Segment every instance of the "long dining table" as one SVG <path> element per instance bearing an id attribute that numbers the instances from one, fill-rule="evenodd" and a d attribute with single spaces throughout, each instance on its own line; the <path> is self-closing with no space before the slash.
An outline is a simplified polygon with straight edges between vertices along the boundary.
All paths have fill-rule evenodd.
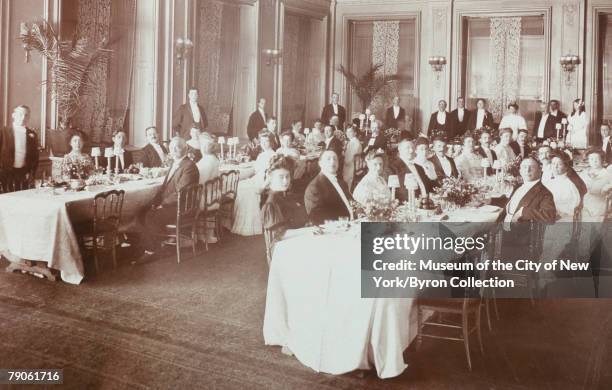
<path id="1" fill-rule="evenodd" d="M 388 378 L 400 375 L 407 367 L 403 357 L 404 352 L 416 335 L 416 319 L 415 300 L 410 298 L 361 298 L 361 237 L 359 224 L 355 224 L 348 232 L 317 234 L 316 228 L 304 228 L 290 231 L 275 245 L 270 266 L 263 330 L 265 344 L 287 347 L 302 364 L 318 372 L 341 374 L 360 369 L 375 368 L 379 378 Z M 460 233 L 467 236 L 498 220 L 503 209 L 487 206 L 480 209 L 460 209 L 449 213 L 447 221 L 467 230 Z M 476 222 L 458 224 L 465 221 Z"/>
<path id="2" fill-rule="evenodd" d="M 12 262 L 37 261 L 45 262 L 48 268 L 58 270 L 63 281 L 73 284 L 79 284 L 84 276 L 84 265 L 73 225 L 93 218 L 93 201 L 96 194 L 107 190 L 116 189 L 125 191 L 120 230 L 126 231 L 133 226 L 140 212 L 150 204 L 159 188 L 163 183 L 164 177 L 127 181 L 119 184 L 93 187 L 89 190 L 79 191 L 62 190 L 48 188 L 34 189 L 9 193 L 0 195 L 0 254 Z"/>

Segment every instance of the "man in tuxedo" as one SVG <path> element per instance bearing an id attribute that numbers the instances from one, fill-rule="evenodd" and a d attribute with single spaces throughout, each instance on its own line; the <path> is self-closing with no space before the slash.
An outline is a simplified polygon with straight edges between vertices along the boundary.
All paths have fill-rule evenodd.
<path id="1" fill-rule="evenodd" d="M 144 217 L 142 241 L 145 251 L 145 255 L 137 262 L 146 262 L 151 259 L 159 248 L 159 236 L 164 233 L 165 225 L 176 222 L 178 195 L 182 190 L 191 185 L 199 183 L 199 172 L 195 163 L 187 157 L 188 148 L 185 140 L 179 137 L 174 137 L 171 141 L 169 147 L 170 153 L 173 158 L 173 164 L 165 178 L 162 186 L 158 191 L 153 200 L 150 209 L 145 212 Z"/>
<path id="2" fill-rule="evenodd" d="M 454 159 L 445 155 L 446 141 L 441 137 L 435 137 L 433 141 L 433 148 L 434 154 L 429 160 L 432 162 L 438 179 L 439 185 L 443 179 L 447 177 L 453 177 L 457 178 L 459 175 Z"/>
<path id="3" fill-rule="evenodd" d="M 609 124 L 605 123 L 600 126 L 600 131 L 602 140 L 601 143 L 601 147 L 605 155 L 605 161 L 608 165 L 612 163 L 612 154 L 611 129 Z"/>
<path id="4" fill-rule="evenodd" d="M 173 116 L 173 124 L 174 134 L 180 136 L 185 139 L 188 139 L 192 128 L 197 128 L 203 131 L 207 128 L 208 124 L 206 115 L 202 106 L 198 103 L 199 93 L 197 88 L 191 87 L 188 92 L 188 103 L 182 104 Z"/>
<path id="5" fill-rule="evenodd" d="M 273 116 L 268 118 L 268 120 L 266 124 L 266 128 L 270 134 L 270 138 L 272 149 L 274 150 L 278 149 L 281 145 L 281 144 L 277 129 L 277 121 L 276 117 Z"/>
<path id="6" fill-rule="evenodd" d="M 385 124 L 386 128 L 391 128 L 398 129 L 398 122 L 403 120 L 405 124 L 406 117 L 406 113 L 404 108 L 399 106 L 400 100 L 399 96 L 395 96 L 392 102 L 392 106 L 387 109 L 385 115 Z"/>
<path id="7" fill-rule="evenodd" d="M 257 138 L 260 131 L 265 128 L 267 123 L 268 117 L 265 111 L 265 107 L 266 101 L 264 98 L 260 98 L 257 104 L 257 109 L 250 115 L 247 126 L 247 134 L 250 141 L 252 141 Z"/>
<path id="8" fill-rule="evenodd" d="M 427 132 L 427 136 L 430 137 L 433 135 L 433 130 L 444 131 L 448 135 L 451 128 L 450 114 L 446 110 L 447 106 L 447 102 L 441 98 L 438 103 L 438 111 L 431 114 Z"/>
<path id="9" fill-rule="evenodd" d="M 367 143 L 365 147 L 363 152 L 367 153 L 372 150 L 378 150 L 380 149 L 384 151 L 387 149 L 387 143 L 386 138 L 381 129 L 381 122 L 378 120 L 376 120 L 372 123 L 371 134 L 370 138 L 366 141 Z"/>
<path id="10" fill-rule="evenodd" d="M 156 127 L 152 126 L 146 129 L 147 145 L 143 148 L 142 161 L 143 166 L 148 168 L 157 167 L 161 167 L 167 156 L 168 152 L 164 146 L 159 143 L 158 135 Z"/>
<path id="11" fill-rule="evenodd" d="M 325 145 L 325 150 L 329 150 L 335 152 L 338 160 L 341 160 L 343 155 L 343 147 L 342 143 L 339 139 L 334 136 L 334 131 L 331 125 L 327 125 L 324 127 Z"/>
<path id="12" fill-rule="evenodd" d="M 457 99 L 457 108 L 450 113 L 451 128 L 449 132 L 449 137 L 453 138 L 455 137 L 462 136 L 466 132 L 468 123 L 470 118 L 470 111 L 465 108 L 465 100 L 462 96 Z"/>
<path id="13" fill-rule="evenodd" d="M 334 151 L 326 150 L 321 155 L 319 159 L 320 172 L 309 184 L 306 189 L 304 199 L 305 206 L 310 222 L 315 225 L 319 225 L 323 223 L 327 220 L 336 220 L 342 217 L 354 218 L 350 204 L 352 198 L 347 185 L 343 180 L 337 177 L 338 166 L 340 166 L 338 157 Z"/>
<path id="14" fill-rule="evenodd" d="M 29 106 L 21 105 L 14 109 L 12 116 L 12 125 L 0 130 L 0 180 L 20 184 L 34 176 L 38 165 L 39 157 L 38 141 L 36 133 L 27 127 L 30 114 Z"/>
<path id="15" fill-rule="evenodd" d="M 486 103 L 484 99 L 477 99 L 477 108 L 474 112 L 470 112 L 470 115 L 467 124 L 467 130 L 475 130 L 487 127 L 492 129 L 494 125 L 493 117 L 491 113 L 486 108 Z"/>
<path id="16" fill-rule="evenodd" d="M 338 93 L 333 93 L 331 97 L 331 103 L 327 105 L 323 108 L 321 116 L 321 120 L 324 125 L 330 124 L 331 117 L 335 115 L 338 116 L 338 126 L 343 128 L 346 120 L 346 111 L 344 107 L 339 104 L 339 97 Z"/>
<path id="17" fill-rule="evenodd" d="M 556 125 L 561 123 L 563 119 L 568 116 L 559 110 L 559 101 L 555 100 L 551 100 L 548 106 L 547 112 L 541 114 L 541 116 L 536 116 L 535 129 L 535 136 L 538 141 L 543 141 L 544 139 L 556 137 L 557 133 Z M 562 130 L 558 134 L 563 137 Z"/>
<path id="18" fill-rule="evenodd" d="M 427 176 L 423 168 L 414 162 L 415 155 L 415 145 L 413 141 L 404 139 L 398 145 L 398 157 L 392 160 L 390 164 L 391 170 L 394 174 L 398 176 L 400 183 L 400 188 L 396 189 L 396 198 L 401 202 L 408 201 L 408 191 L 405 186 L 405 178 L 406 174 L 413 174 L 413 175 L 417 182 L 419 187 L 415 194 L 417 198 L 428 194 L 432 191 L 434 184 Z"/>
<path id="19" fill-rule="evenodd" d="M 520 156 L 523 159 L 527 157 L 531 154 L 531 149 L 527 142 L 528 132 L 526 129 L 519 129 L 518 133 L 517 140 L 510 143 L 510 146 L 514 152 L 516 156 Z"/>
<path id="20" fill-rule="evenodd" d="M 329 123 L 332 127 L 334 131 L 344 131 L 344 128 L 340 126 L 340 121 L 338 116 L 337 115 L 333 115 L 330 119 L 330 123 Z"/>
<path id="21" fill-rule="evenodd" d="M 489 131 L 483 130 L 480 136 L 479 143 L 479 148 L 476 149 L 476 152 L 483 158 L 488 158 L 490 167 L 487 170 L 487 174 L 490 175 L 494 173 L 493 166 L 494 162 L 497 160 L 497 156 L 494 150 L 490 147 L 491 135 Z"/>

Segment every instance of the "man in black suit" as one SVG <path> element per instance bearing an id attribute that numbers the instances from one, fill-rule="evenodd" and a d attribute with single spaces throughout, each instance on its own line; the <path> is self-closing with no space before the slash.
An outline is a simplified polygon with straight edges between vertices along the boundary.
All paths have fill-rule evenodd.
<path id="1" fill-rule="evenodd" d="M 143 166 L 148 168 L 157 167 L 161 167 L 166 159 L 168 152 L 166 148 L 161 144 L 159 142 L 158 135 L 156 127 L 152 126 L 146 129 L 146 137 L 148 142 L 146 146 L 142 149 L 142 158 L 141 162 Z"/>
<path id="2" fill-rule="evenodd" d="M 179 192 L 191 185 L 199 183 L 199 172 L 194 162 L 187 157 L 188 148 L 185 140 L 179 137 L 176 137 L 171 140 L 169 147 L 171 156 L 173 157 L 173 164 L 165 178 L 162 186 L 158 191 L 154 198 L 150 209 L 145 213 L 144 218 L 142 241 L 145 251 L 145 255 L 139 260 L 144 263 L 153 256 L 159 248 L 159 235 L 164 233 L 165 225 L 176 222 L 178 196 Z"/>
<path id="3" fill-rule="evenodd" d="M 604 153 L 605 162 L 608 164 L 612 164 L 612 146 L 611 129 L 609 124 L 605 123 L 600 126 L 600 131 L 602 140 L 601 143 L 601 147 Z"/>
<path id="4" fill-rule="evenodd" d="M 188 101 L 186 104 L 182 104 L 173 116 L 173 124 L 174 134 L 180 136 L 185 139 L 189 138 L 191 128 L 197 128 L 203 131 L 207 128 L 208 124 L 204 108 L 198 103 L 199 93 L 197 88 L 191 87 L 188 92 Z"/>
<path id="5" fill-rule="evenodd" d="M 429 159 L 433 163 L 436 174 L 439 184 L 446 177 L 453 177 L 457 178 L 459 175 L 454 159 L 445 155 L 446 141 L 441 137 L 435 137 L 433 141 L 433 150 L 435 154 Z"/>
<path id="6" fill-rule="evenodd" d="M 38 164 L 39 156 L 38 142 L 36 133 L 27 127 L 30 114 L 29 106 L 21 105 L 14 109 L 12 116 L 12 125 L 0 130 L 0 180 L 13 183 L 19 185 L 34 176 Z"/>
<path id="7" fill-rule="evenodd" d="M 438 111 L 431 114 L 427 132 L 427 137 L 433 137 L 433 130 L 444 131 L 448 137 L 451 126 L 450 114 L 446 111 L 447 106 L 447 102 L 441 98 L 438 103 Z"/>
<path id="8" fill-rule="evenodd" d="M 415 155 L 415 145 L 413 141 L 405 139 L 398 144 L 398 157 L 391 161 L 390 165 L 392 173 L 398 176 L 400 184 L 400 187 L 396 191 L 396 198 L 401 202 L 408 201 L 408 191 L 405 186 L 405 175 L 411 173 L 417 181 L 419 189 L 415 193 L 417 198 L 428 194 L 432 191 L 434 184 L 427 176 L 423 168 L 414 162 Z"/>
<path id="9" fill-rule="evenodd" d="M 352 209 L 350 205 L 352 197 L 345 182 L 341 179 L 337 177 L 337 173 L 339 165 L 339 159 L 335 152 L 327 150 L 320 155 L 319 162 L 320 172 L 308 185 L 305 192 L 304 201 L 309 220 L 315 225 L 319 225 L 323 223 L 327 220 L 336 220 L 342 217 L 353 217 Z"/>
<path id="10" fill-rule="evenodd" d="M 567 117 L 566 114 L 559 110 L 559 101 L 555 100 L 551 100 L 548 106 L 547 112 L 542 114 L 540 117 L 536 117 L 536 122 L 534 128 L 534 135 L 539 142 L 549 138 L 556 138 L 557 134 L 557 124 L 561 124 L 562 120 Z M 559 136 L 563 138 L 563 131 L 559 129 Z"/>
<path id="11" fill-rule="evenodd" d="M 133 162 L 132 153 L 125 149 L 127 141 L 127 134 L 123 131 L 117 131 L 112 135 L 113 145 L 113 154 L 114 156 L 110 158 L 110 166 L 113 171 L 116 169 L 120 172 L 126 170 L 131 166 Z M 108 163 L 108 159 L 104 158 L 100 163 L 101 167 L 107 168 Z"/>
<path id="12" fill-rule="evenodd" d="M 394 96 L 392 103 L 392 106 L 387 109 L 385 115 L 385 124 L 386 128 L 391 128 L 398 129 L 398 122 L 403 120 L 405 124 L 406 117 L 406 113 L 404 108 L 400 107 L 399 102 L 400 104 L 400 99 L 398 96 Z"/>
<path id="13" fill-rule="evenodd" d="M 329 125 L 331 119 L 334 115 L 338 116 L 338 122 L 337 126 L 343 129 L 346 119 L 346 111 L 344 107 L 339 104 L 339 96 L 337 93 L 333 93 L 331 97 L 331 103 L 327 105 L 323 108 L 321 116 L 321 120 L 324 125 Z"/>
<path id="14" fill-rule="evenodd" d="M 483 158 L 488 158 L 490 167 L 487 170 L 487 174 L 489 175 L 493 174 L 493 165 L 497 158 L 496 152 L 490 147 L 491 135 L 489 131 L 483 130 L 480 136 L 479 146 L 475 151 Z"/>
<path id="15" fill-rule="evenodd" d="M 272 149 L 275 150 L 279 148 L 281 146 L 280 139 L 277 128 L 277 121 L 276 117 L 273 116 L 268 118 L 268 120 L 266 124 L 266 128 L 270 134 L 270 138 Z"/>
<path id="16" fill-rule="evenodd" d="M 252 141 L 257 138 L 260 131 L 266 128 L 266 124 L 268 119 L 268 116 L 265 111 L 265 107 L 266 101 L 264 98 L 260 98 L 257 104 L 257 109 L 250 115 L 247 126 L 247 134 L 250 141 Z"/>
<path id="17" fill-rule="evenodd" d="M 468 123 L 471 115 L 470 111 L 465 108 L 465 100 L 462 96 L 457 99 L 457 108 L 450 113 L 451 123 L 451 127 L 449 137 L 453 138 L 455 137 L 462 136 L 466 132 Z"/>
<path id="18" fill-rule="evenodd" d="M 510 146 L 514 152 L 516 156 L 520 156 L 523 159 L 527 157 L 531 154 L 531 149 L 527 142 L 528 131 L 525 129 L 519 129 L 518 133 L 517 140 L 510 143 Z"/>
<path id="19" fill-rule="evenodd" d="M 485 100 L 481 98 L 477 100 L 477 108 L 475 111 L 471 112 L 467 123 L 467 130 L 475 130 L 483 128 L 494 128 L 494 123 L 492 114 L 486 108 L 486 104 Z"/>
<path id="20" fill-rule="evenodd" d="M 372 124 L 371 133 L 370 138 L 365 140 L 366 144 L 363 153 L 367 153 L 373 150 L 375 151 L 379 149 L 385 151 L 387 148 L 387 141 L 385 136 L 381 128 L 382 125 L 380 120 L 375 120 Z"/>

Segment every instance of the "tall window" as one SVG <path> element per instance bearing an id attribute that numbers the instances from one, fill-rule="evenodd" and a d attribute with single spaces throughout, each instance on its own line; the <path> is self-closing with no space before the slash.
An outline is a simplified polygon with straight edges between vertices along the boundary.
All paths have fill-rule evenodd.
<path id="1" fill-rule="evenodd" d="M 497 106 L 497 112 L 493 112 L 497 120 L 505 113 L 507 104 L 514 100 L 518 102 L 521 113 L 528 122 L 529 127 L 533 125 L 534 113 L 538 110 L 540 102 L 545 98 L 545 83 L 546 49 L 543 16 L 525 16 L 527 17 L 475 18 L 464 18 L 464 42 L 463 51 L 465 60 L 462 84 L 463 95 L 467 97 L 468 108 L 475 108 L 477 98 L 484 98 L 493 106 Z"/>

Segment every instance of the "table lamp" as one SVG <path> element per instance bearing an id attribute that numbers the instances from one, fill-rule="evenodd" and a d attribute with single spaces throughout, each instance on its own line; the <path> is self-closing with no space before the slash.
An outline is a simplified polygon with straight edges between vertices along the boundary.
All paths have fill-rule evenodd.
<path id="1" fill-rule="evenodd" d="M 107 174 L 110 175 L 112 167 L 111 162 L 111 158 L 112 158 L 114 154 L 113 152 L 113 148 L 110 147 L 106 147 L 104 153 L 104 157 L 107 158 Z"/>
<path id="2" fill-rule="evenodd" d="M 92 147 L 91 151 L 91 155 L 94 159 L 95 163 L 95 167 L 97 171 L 99 168 L 99 160 L 98 160 L 101 155 L 101 151 L 100 147 Z"/>
<path id="3" fill-rule="evenodd" d="M 390 175 L 388 178 L 388 187 L 392 188 L 391 189 L 392 195 L 392 199 L 395 199 L 395 195 L 396 189 L 400 187 L 400 184 L 398 175 Z"/>
<path id="4" fill-rule="evenodd" d="M 491 167 L 491 166 L 490 162 L 488 158 L 482 158 L 481 162 L 481 166 L 483 169 L 483 176 L 485 180 L 487 177 L 487 169 Z"/>
<path id="5" fill-rule="evenodd" d="M 408 189 L 409 194 L 409 198 L 408 202 L 411 208 L 414 209 L 416 205 L 415 203 L 416 199 L 416 191 L 419 187 L 418 181 L 416 179 L 415 175 L 412 173 L 407 173 L 405 176 L 404 182 L 404 186 Z"/>
<path id="6" fill-rule="evenodd" d="M 560 137 L 560 130 L 562 129 L 562 125 L 561 123 L 557 123 L 555 126 L 555 127 L 557 131 L 557 137 L 555 138 L 559 139 Z"/>

